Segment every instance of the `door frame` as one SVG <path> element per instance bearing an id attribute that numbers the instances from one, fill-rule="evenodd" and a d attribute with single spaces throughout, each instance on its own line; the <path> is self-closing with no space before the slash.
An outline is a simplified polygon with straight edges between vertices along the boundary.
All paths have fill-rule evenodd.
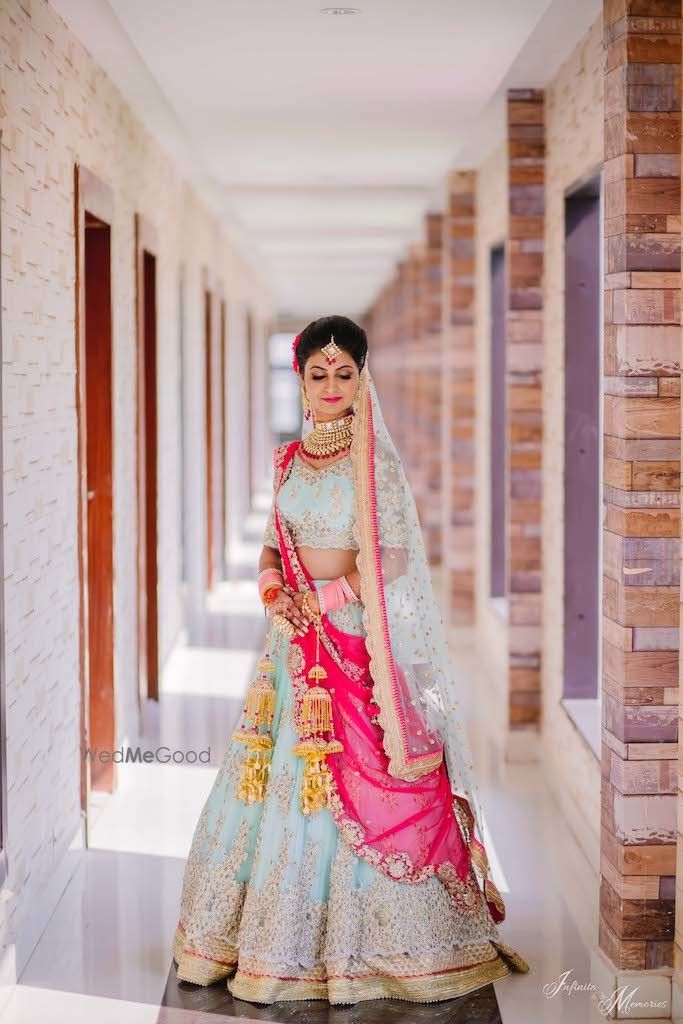
<path id="1" fill-rule="evenodd" d="M 221 394 L 222 352 L 221 342 L 222 306 L 224 291 L 221 278 L 204 265 L 201 276 L 202 344 L 204 356 L 204 375 L 203 382 L 204 410 L 205 520 L 206 542 L 205 560 L 206 590 L 210 590 L 223 572 L 224 564 L 223 548 L 225 535 L 224 488 L 225 467 L 221 466 L 221 473 L 217 472 L 218 461 L 224 448 L 225 417 L 224 398 Z"/>
<path id="2" fill-rule="evenodd" d="M 206 577 L 206 589 L 210 590 L 214 581 L 214 474 L 213 470 L 214 454 L 213 450 L 214 438 L 213 365 L 215 316 L 214 315 L 214 293 L 208 269 L 203 267 L 201 288 L 202 316 L 202 342 L 204 357 L 204 445 L 205 481 Z"/>
<path id="3" fill-rule="evenodd" d="M 159 700 L 158 586 L 158 426 L 157 356 L 158 350 L 158 237 L 156 229 L 144 216 L 136 211 L 134 221 L 135 302 L 136 324 L 136 443 L 137 540 L 136 553 L 138 701 L 142 727 L 142 704 L 145 699 Z M 146 253 L 155 260 L 154 305 L 150 310 L 147 301 L 147 272 Z M 150 334 L 153 348 L 151 368 L 149 362 L 148 341 Z M 154 398 L 151 413 L 148 400 L 151 388 Z M 151 435 L 152 441 L 151 451 L 148 442 Z"/>
<path id="4" fill-rule="evenodd" d="M 247 440 L 246 444 L 247 454 L 247 493 L 248 507 L 251 508 L 253 497 L 254 471 L 254 432 L 253 428 L 254 388 L 254 372 L 255 318 L 250 305 L 245 307 L 245 325 L 246 377 L 247 383 L 246 392 L 246 425 Z"/>
<path id="5" fill-rule="evenodd" d="M 228 441 L 227 375 L 228 363 L 228 310 L 224 289 L 220 285 L 217 296 L 219 368 L 218 373 L 220 391 L 219 414 L 220 454 L 220 541 L 221 545 L 220 556 L 220 564 L 223 577 L 227 575 L 228 500 L 228 475 L 227 471 Z"/>
<path id="6" fill-rule="evenodd" d="M 85 246 L 86 212 L 109 226 L 111 239 L 113 238 L 114 196 L 112 188 L 82 164 L 74 163 L 74 241 L 75 263 L 75 394 L 78 474 L 77 483 L 77 539 L 79 602 L 78 636 L 79 640 L 80 720 L 80 737 L 83 750 L 89 744 L 90 726 L 90 688 L 88 567 L 87 429 L 85 360 L 86 356 L 85 305 Z M 80 756 L 80 799 L 86 847 L 89 842 L 88 807 L 91 777 L 89 758 Z M 114 737 L 116 734 L 116 707 L 114 701 L 113 714 Z M 112 617 L 112 648 L 114 648 L 115 624 Z"/>

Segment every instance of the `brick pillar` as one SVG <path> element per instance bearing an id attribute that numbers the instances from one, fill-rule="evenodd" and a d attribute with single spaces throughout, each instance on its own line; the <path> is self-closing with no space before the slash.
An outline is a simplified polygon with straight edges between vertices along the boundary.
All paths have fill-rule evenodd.
<path id="1" fill-rule="evenodd" d="M 421 345 L 423 312 L 422 297 L 423 281 L 424 247 L 420 244 L 415 244 L 410 247 L 408 257 L 408 267 L 406 325 L 404 344 L 404 364 L 406 380 L 405 397 L 406 401 L 404 413 L 406 421 L 406 426 L 403 437 L 403 461 L 405 470 L 413 491 L 419 515 L 422 523 L 422 496 L 421 447 L 418 429 L 420 413 L 420 364 L 418 358 Z"/>
<path id="2" fill-rule="evenodd" d="M 397 265 L 397 274 L 394 313 L 394 326 L 392 355 L 395 368 L 394 401 L 394 413 L 392 421 L 392 438 L 402 458 L 406 448 L 406 435 L 410 428 L 405 412 L 406 408 L 408 383 L 405 368 L 407 352 L 409 347 L 409 337 L 408 320 L 411 298 L 411 286 L 409 262 L 404 258 Z"/>
<path id="3" fill-rule="evenodd" d="M 474 171 L 457 171 L 449 176 L 445 215 L 442 221 L 443 242 L 442 249 L 443 298 L 442 307 L 442 513 L 443 561 L 446 572 L 447 618 L 452 623 L 473 624 L 474 618 L 475 562 L 474 509 L 475 343 L 474 272 L 475 192 L 476 176 Z"/>
<path id="4" fill-rule="evenodd" d="M 677 766 L 680 491 L 680 113 L 681 3 L 609 0 L 604 7 L 606 62 L 605 95 L 605 236 L 603 614 L 601 868 L 599 946 L 617 969 L 641 969 L 672 965 L 673 960 L 675 867 L 677 832 Z"/>
<path id="5" fill-rule="evenodd" d="M 400 283 L 396 272 L 389 282 L 384 286 L 375 300 L 372 309 L 372 331 L 368 338 L 370 368 L 382 407 L 382 412 L 388 428 L 396 444 L 395 430 L 400 418 L 400 397 L 397 391 L 399 377 L 396 355 L 397 320 L 396 315 L 398 294 Z"/>
<path id="6" fill-rule="evenodd" d="M 506 304 L 507 506 L 507 585 L 509 636 L 509 722 L 512 730 L 537 731 L 540 721 L 541 675 L 541 501 L 543 307 L 544 196 L 545 148 L 543 91 L 534 89 L 509 89 L 507 94 L 509 235 L 506 250 Z"/>
<path id="7" fill-rule="evenodd" d="M 428 212 L 424 218 L 425 245 L 422 269 L 423 281 L 421 290 L 422 312 L 422 329 L 416 369 L 420 383 L 417 429 L 420 449 L 422 527 L 428 559 L 432 565 L 440 565 L 442 556 L 441 533 L 441 492 L 442 482 L 441 459 L 441 403 L 442 369 L 441 333 L 442 323 L 442 272 L 443 216 L 442 212 Z"/>

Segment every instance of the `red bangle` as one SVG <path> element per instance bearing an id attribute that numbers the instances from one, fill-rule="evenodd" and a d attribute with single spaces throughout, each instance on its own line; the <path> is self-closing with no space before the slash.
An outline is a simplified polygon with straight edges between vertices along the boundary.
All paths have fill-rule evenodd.
<path id="1" fill-rule="evenodd" d="M 261 594 L 261 600 L 264 605 L 268 605 L 277 599 L 278 591 L 283 589 L 282 585 L 276 584 L 269 584 Z"/>

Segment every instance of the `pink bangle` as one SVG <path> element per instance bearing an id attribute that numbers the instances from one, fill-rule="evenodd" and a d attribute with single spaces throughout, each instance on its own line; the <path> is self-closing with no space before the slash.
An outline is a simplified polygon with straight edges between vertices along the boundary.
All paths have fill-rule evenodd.
<path id="1" fill-rule="evenodd" d="M 342 575 L 339 579 L 340 579 L 340 584 L 342 588 L 346 594 L 349 602 L 354 602 L 359 600 L 359 599 L 353 590 L 346 576 Z"/>
<path id="2" fill-rule="evenodd" d="M 330 581 L 323 586 L 319 591 L 319 602 L 321 611 L 329 612 L 347 603 L 349 599 L 343 588 L 339 578 Z"/>
<path id="3" fill-rule="evenodd" d="M 277 569 L 262 570 L 259 574 L 258 581 L 259 592 L 262 598 L 267 590 L 274 585 L 281 587 L 283 586 L 283 575 L 281 571 Z"/>
<path id="4" fill-rule="evenodd" d="M 265 580 L 279 579 L 280 580 L 284 579 L 282 569 L 268 568 L 270 569 L 261 569 L 258 575 L 258 581 L 260 585 Z"/>

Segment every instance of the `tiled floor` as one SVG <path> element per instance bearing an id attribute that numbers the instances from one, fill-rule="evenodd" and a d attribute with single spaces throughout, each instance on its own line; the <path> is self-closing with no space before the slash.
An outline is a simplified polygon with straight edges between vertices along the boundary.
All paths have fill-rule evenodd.
<path id="1" fill-rule="evenodd" d="M 150 750 L 163 743 L 172 750 L 208 750 L 208 765 L 148 764 L 122 766 L 120 787 L 98 814 L 92 845 L 67 888 L 20 981 L 9 996 L 1 1019 L 6 1024 L 144 1022 L 214 1022 L 223 1017 L 287 1021 L 295 1014 L 311 1024 L 326 1021 L 450 1022 L 524 1024 L 586 1022 L 590 1018 L 587 993 L 579 991 L 548 997 L 542 989 L 568 970 L 577 983 L 589 983 L 588 951 L 582 945 L 575 922 L 576 902 L 597 892 L 597 885 L 572 837 L 558 817 L 540 771 L 534 766 L 501 764 L 485 731 L 487 684 L 473 656 L 468 631 L 457 634 L 453 655 L 473 697 L 469 715 L 494 877 L 506 901 L 507 919 L 500 927 L 502 940 L 517 949 L 532 965 L 529 975 L 512 975 L 481 991 L 448 1003 L 421 1005 L 390 1001 L 335 1008 L 321 1002 L 265 1007 L 233 1000 L 222 986 L 202 990 L 176 981 L 169 948 L 177 916 L 184 863 L 194 826 L 231 732 L 265 630 L 264 616 L 249 573 L 237 566 L 234 582 L 223 584 L 212 594 L 207 616 L 190 628 L 191 647 L 177 649 L 165 670 L 160 704 L 149 709 L 143 745 Z M 245 566 L 256 564 L 257 548 L 247 542 L 242 551 Z"/>

